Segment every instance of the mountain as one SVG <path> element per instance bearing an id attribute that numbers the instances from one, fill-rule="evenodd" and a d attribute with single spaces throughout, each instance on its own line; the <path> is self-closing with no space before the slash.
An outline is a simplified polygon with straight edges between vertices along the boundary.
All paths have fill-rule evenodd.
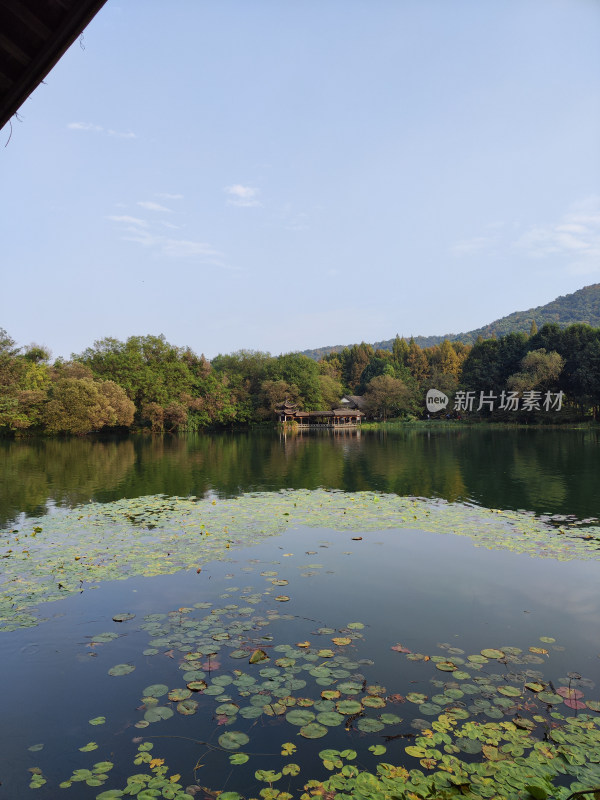
<path id="1" fill-rule="evenodd" d="M 485 339 L 495 336 L 500 337 L 512 332 L 520 332 L 529 333 L 533 320 L 540 329 L 545 323 L 557 323 L 562 327 L 577 323 L 584 323 L 594 327 L 600 327 L 600 282 L 583 288 L 571 294 L 560 296 L 548 304 L 523 311 L 514 312 L 482 327 L 468 332 L 441 336 L 414 336 L 415 342 L 421 347 L 429 347 L 440 343 L 446 339 L 450 341 L 460 341 L 466 344 L 473 344 L 480 336 Z M 340 352 L 346 345 L 338 345 L 303 351 L 303 354 L 317 360 L 331 352 Z M 393 339 L 372 343 L 375 349 L 392 350 Z"/>

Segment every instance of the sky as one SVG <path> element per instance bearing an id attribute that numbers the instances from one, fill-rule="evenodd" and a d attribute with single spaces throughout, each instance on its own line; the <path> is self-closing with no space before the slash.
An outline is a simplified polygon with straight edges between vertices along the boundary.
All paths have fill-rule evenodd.
<path id="1" fill-rule="evenodd" d="M 66 358 L 102 338 L 163 333 L 169 342 L 212 357 L 244 348 L 279 353 L 355 342 L 468 331 L 517 310 L 526 310 L 600 280 L 600 2 L 587 0 L 175 0 L 110 0 L 20 110 L 18 120 L 0 130 L 1 216 L 0 325 L 22 346 L 35 342 Z"/>

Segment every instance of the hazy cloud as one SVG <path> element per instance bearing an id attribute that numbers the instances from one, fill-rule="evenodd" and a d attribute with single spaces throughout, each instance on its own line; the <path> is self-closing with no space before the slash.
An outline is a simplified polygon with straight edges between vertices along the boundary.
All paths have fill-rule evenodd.
<path id="1" fill-rule="evenodd" d="M 121 235 L 122 240 L 136 243 L 160 256 L 176 259 L 195 259 L 225 269 L 233 269 L 227 262 L 223 253 L 208 243 L 191 239 L 180 239 L 158 233 L 151 229 L 147 222 L 138 218 L 125 215 L 113 215 L 108 218 L 117 224 L 117 229 Z M 162 223 L 169 227 L 176 228 L 168 223 Z"/>
<path id="2" fill-rule="evenodd" d="M 157 211 L 166 212 L 172 213 L 172 209 L 166 207 L 157 203 L 150 201 L 138 201 L 137 205 L 147 210 L 153 211 Z"/>
<path id="3" fill-rule="evenodd" d="M 251 207 L 260 206 L 261 204 L 257 197 L 259 193 L 259 189 L 239 184 L 237 184 L 224 188 L 224 190 L 229 196 L 228 200 L 229 204 L 241 207 Z"/>
<path id="4" fill-rule="evenodd" d="M 181 194 L 161 193 L 155 193 L 155 196 L 159 197 L 163 199 L 172 200 L 177 200 L 182 199 L 185 197 Z"/>
<path id="5" fill-rule="evenodd" d="M 600 198 L 592 197 L 577 205 L 554 224 L 537 225 L 525 230 L 515 243 L 516 247 L 532 258 L 541 259 L 560 256 L 571 272 L 583 274 L 600 271 Z"/>
<path id="6" fill-rule="evenodd" d="M 113 137 L 127 139 L 132 139 L 137 138 L 136 134 L 131 131 L 120 132 L 113 129 L 106 129 L 102 126 L 86 122 L 72 122 L 67 124 L 67 128 L 73 130 L 77 130 L 90 132 L 101 133 Z"/>
<path id="7" fill-rule="evenodd" d="M 102 132 L 103 130 L 102 126 L 95 125 L 91 123 L 77 122 L 72 122 L 67 125 L 68 129 L 76 130 L 89 131 Z"/>
<path id="8" fill-rule="evenodd" d="M 147 227 L 148 223 L 144 220 L 138 218 L 125 215 L 112 215 L 107 218 L 114 222 L 127 223 L 125 224 L 135 225 L 143 227 Z"/>

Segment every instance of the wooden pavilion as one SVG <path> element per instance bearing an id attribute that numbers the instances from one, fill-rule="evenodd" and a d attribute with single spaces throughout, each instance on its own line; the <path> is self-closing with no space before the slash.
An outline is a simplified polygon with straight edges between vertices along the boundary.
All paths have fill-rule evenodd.
<path id="1" fill-rule="evenodd" d="M 338 408 L 327 411 L 300 411 L 296 405 L 287 400 L 276 409 L 278 421 L 283 424 L 292 424 L 302 428 L 334 428 L 359 426 L 365 414 L 359 408 Z"/>

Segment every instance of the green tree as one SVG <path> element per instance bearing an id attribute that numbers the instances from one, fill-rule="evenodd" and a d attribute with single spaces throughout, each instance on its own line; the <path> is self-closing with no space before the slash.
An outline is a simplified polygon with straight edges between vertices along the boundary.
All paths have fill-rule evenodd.
<path id="1" fill-rule="evenodd" d="M 521 370 L 508 378 L 507 384 L 509 389 L 520 392 L 534 390 L 545 391 L 555 387 L 566 361 L 556 352 L 548 352 L 542 348 L 528 352 L 521 362 Z"/>

